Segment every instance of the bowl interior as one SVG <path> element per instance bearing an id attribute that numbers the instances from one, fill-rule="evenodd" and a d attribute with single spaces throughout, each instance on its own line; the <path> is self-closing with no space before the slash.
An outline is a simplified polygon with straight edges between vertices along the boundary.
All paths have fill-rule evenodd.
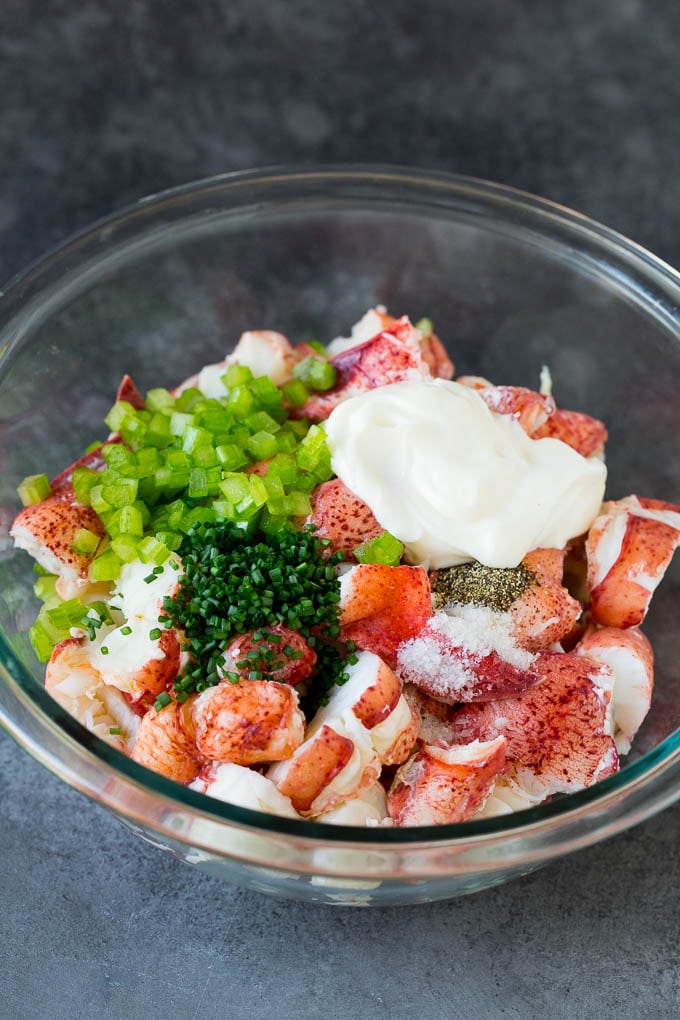
<path id="1" fill-rule="evenodd" d="M 237 196 L 216 186 L 187 191 L 161 208 L 142 206 L 57 255 L 36 284 L 26 285 L 26 302 L 6 316 L 4 359 L 0 364 L 0 620 L 3 636 L 25 669 L 25 689 L 39 688 L 43 670 L 34 657 L 26 633 L 37 612 L 28 557 L 14 551 L 7 530 L 16 511 L 16 485 L 27 473 L 56 473 L 107 432 L 102 423 L 124 371 L 141 387 L 172 386 L 204 364 L 222 359 L 246 328 L 273 328 L 295 340 L 328 340 L 347 329 L 368 307 L 382 302 L 392 313 L 431 318 L 461 373 L 485 375 L 495 382 L 537 387 L 541 365 L 550 366 L 558 405 L 601 417 L 610 428 L 608 497 L 617 498 L 632 493 L 680 502 L 680 461 L 675 455 L 680 417 L 680 350 L 677 321 L 660 300 L 630 250 L 622 254 L 611 237 L 592 238 L 588 224 L 566 219 L 502 191 L 453 187 L 444 197 L 388 179 L 382 184 L 312 187 L 267 196 L 246 190 Z M 653 749 L 680 725 L 680 570 L 670 569 L 645 626 L 658 658 L 653 708 L 634 745 L 632 760 Z"/>

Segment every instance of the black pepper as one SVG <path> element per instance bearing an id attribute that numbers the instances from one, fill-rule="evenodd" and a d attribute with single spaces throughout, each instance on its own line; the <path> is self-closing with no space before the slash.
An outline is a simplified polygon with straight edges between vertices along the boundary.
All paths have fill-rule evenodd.
<path id="1" fill-rule="evenodd" d="M 452 603 L 469 604 L 491 608 L 498 611 L 508 610 L 524 593 L 530 587 L 536 583 L 536 575 L 521 562 L 516 568 L 492 568 L 477 562 L 472 562 L 437 570 L 430 574 L 430 583 L 435 611 Z"/>

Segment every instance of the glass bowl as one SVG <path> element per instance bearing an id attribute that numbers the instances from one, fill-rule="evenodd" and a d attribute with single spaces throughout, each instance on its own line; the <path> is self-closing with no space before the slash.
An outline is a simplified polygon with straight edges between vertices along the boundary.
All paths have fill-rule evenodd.
<path id="1" fill-rule="evenodd" d="M 436 828 L 378 830 L 330 826 L 263 815 L 205 797 L 145 770 L 86 731 L 45 693 L 26 632 L 37 612 L 30 559 L 13 548 L 7 532 L 17 507 L 15 486 L 27 473 L 57 473 L 104 431 L 101 423 L 124 371 L 142 388 L 173 385 L 204 364 L 221 359 L 245 328 L 276 328 L 298 341 L 342 334 L 369 306 L 384 302 L 393 313 L 433 319 L 460 371 L 536 388 L 542 364 L 550 366 L 559 404 L 603 418 L 610 425 L 608 494 L 617 498 L 632 492 L 678 502 L 680 498 L 680 399 L 680 276 L 639 246 L 578 214 L 506 187 L 464 178 L 395 168 L 250 171 L 206 180 L 146 200 L 71 240 L 14 282 L 0 301 L 0 721 L 21 745 L 53 772 L 103 806 L 147 840 L 220 877 L 261 891 L 331 903 L 379 905 L 433 900 L 472 892 L 530 871 L 548 860 L 614 835 L 663 809 L 680 795 L 680 574 L 673 568 L 657 594 L 645 629 L 657 653 L 657 680 L 653 707 L 621 773 L 584 792 L 503 818 Z"/>

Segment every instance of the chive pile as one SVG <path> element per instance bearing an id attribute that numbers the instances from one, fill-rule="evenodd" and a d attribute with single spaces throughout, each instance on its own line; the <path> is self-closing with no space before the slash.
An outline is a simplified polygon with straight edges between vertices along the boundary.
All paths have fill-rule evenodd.
<path id="1" fill-rule="evenodd" d="M 330 687 L 347 679 L 344 668 L 347 655 L 354 662 L 353 647 L 341 646 L 339 639 L 339 590 L 336 567 L 343 554 L 323 555 L 328 540 L 319 540 L 308 527 L 298 532 L 288 528 L 259 540 L 229 521 L 195 526 L 181 547 L 184 570 L 177 597 L 164 599 L 161 623 L 180 628 L 186 637 L 184 650 L 189 653 L 190 663 L 174 684 L 176 699 L 183 702 L 194 691 L 200 692 L 218 683 L 222 677 L 236 681 L 239 675 L 224 668 L 224 650 L 232 639 L 249 631 L 260 645 L 251 653 L 254 665 L 269 663 L 267 674 L 255 668 L 248 675 L 250 679 L 266 679 L 276 665 L 271 645 L 278 639 L 271 629 L 279 623 L 301 635 L 318 656 L 312 682 L 316 697 L 322 700 Z M 296 657 L 296 651 L 283 645 L 279 655 Z"/>

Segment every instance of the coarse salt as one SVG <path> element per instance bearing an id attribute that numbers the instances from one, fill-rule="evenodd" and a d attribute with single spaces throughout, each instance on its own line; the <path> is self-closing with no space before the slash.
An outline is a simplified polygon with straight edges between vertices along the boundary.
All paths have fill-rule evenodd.
<path id="1" fill-rule="evenodd" d="M 427 679 L 429 692 L 436 696 L 447 697 L 475 684 L 477 678 L 476 667 L 480 660 L 494 652 L 504 661 L 520 670 L 526 670 L 536 658 L 533 654 L 517 646 L 512 635 L 512 620 L 509 614 L 497 612 L 488 608 L 471 605 L 456 605 L 447 612 L 439 611 L 429 621 L 425 632 L 402 644 L 398 651 L 398 671 L 409 679 L 418 677 Z M 448 648 L 438 640 L 437 633 L 447 639 Z M 455 648 L 457 655 L 451 656 L 449 648 Z"/>

